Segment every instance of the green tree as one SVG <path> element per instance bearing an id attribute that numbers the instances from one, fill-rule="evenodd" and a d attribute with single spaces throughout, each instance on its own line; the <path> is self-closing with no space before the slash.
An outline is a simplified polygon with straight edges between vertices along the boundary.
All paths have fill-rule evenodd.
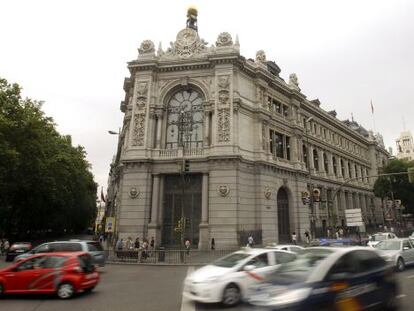
<path id="1" fill-rule="evenodd" d="M 392 176 L 385 176 L 379 177 L 376 181 L 374 185 L 374 192 L 376 196 L 383 198 L 387 197 L 391 198 L 391 193 L 393 193 L 395 199 L 400 199 L 403 205 L 407 208 L 406 212 L 410 213 L 414 213 L 414 184 L 409 183 L 407 174 L 402 175 Z M 383 169 L 383 173 L 390 173 L 407 172 L 409 167 L 414 167 L 414 161 L 400 160 L 396 159 L 390 161 Z"/>
<path id="2" fill-rule="evenodd" d="M 10 84 L 4 79 L 0 79 L 0 233 L 11 234 L 17 234 L 21 236 L 39 234 L 46 232 L 78 232 L 86 228 L 92 222 L 96 212 L 96 190 L 97 186 L 90 171 L 90 165 L 86 160 L 86 151 L 81 147 L 72 147 L 70 136 L 63 136 L 58 133 L 52 118 L 46 116 L 41 109 L 41 102 L 21 98 L 21 88 L 16 84 Z"/>

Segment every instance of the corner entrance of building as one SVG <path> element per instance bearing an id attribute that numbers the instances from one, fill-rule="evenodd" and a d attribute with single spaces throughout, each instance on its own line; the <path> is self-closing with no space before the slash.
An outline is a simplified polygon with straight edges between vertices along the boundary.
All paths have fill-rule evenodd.
<path id="1" fill-rule="evenodd" d="M 179 220 L 182 216 L 182 210 L 183 208 L 185 218 L 187 218 L 187 226 L 184 232 L 184 238 L 189 239 L 193 247 L 198 245 L 199 239 L 199 225 L 201 221 L 201 204 L 202 182 L 202 175 L 196 174 L 190 174 L 185 176 L 184 185 L 180 175 L 166 175 L 164 179 L 163 217 L 162 230 L 162 245 L 168 247 L 178 247 L 180 243 L 181 234 L 175 230 Z M 184 198 L 183 195 L 183 186 L 184 188 Z"/>
<path id="2" fill-rule="evenodd" d="M 280 188 L 277 194 L 277 207 L 278 221 L 278 225 L 279 243 L 291 243 L 290 232 L 289 209 L 288 193 L 285 188 Z"/>

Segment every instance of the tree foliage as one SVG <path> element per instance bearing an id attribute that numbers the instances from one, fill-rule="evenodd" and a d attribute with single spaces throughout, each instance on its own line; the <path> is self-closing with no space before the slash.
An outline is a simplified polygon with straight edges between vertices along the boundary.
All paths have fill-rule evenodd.
<path id="1" fill-rule="evenodd" d="M 78 232 L 88 227 L 95 216 L 96 210 L 96 190 L 97 186 L 93 179 L 89 164 L 86 160 L 86 153 L 82 146 L 72 147 L 70 136 L 63 136 L 58 133 L 52 119 L 46 116 L 41 109 L 41 102 L 21 98 L 21 88 L 16 84 L 10 84 L 5 80 L 0 78 L 0 234 L 17 234 L 22 237 L 47 231 L 60 232 Z"/>
<path id="2" fill-rule="evenodd" d="M 404 174 L 405 175 L 391 176 L 385 176 L 379 177 L 376 181 L 374 185 L 374 192 L 376 196 L 383 198 L 392 198 L 392 192 L 395 199 L 400 199 L 403 205 L 407 208 L 406 212 L 410 213 L 414 213 L 414 184 L 408 182 L 408 175 Z M 407 172 L 409 167 L 414 167 L 414 161 L 410 161 L 402 160 L 395 159 L 390 161 L 383 169 L 383 173 L 390 173 Z"/>

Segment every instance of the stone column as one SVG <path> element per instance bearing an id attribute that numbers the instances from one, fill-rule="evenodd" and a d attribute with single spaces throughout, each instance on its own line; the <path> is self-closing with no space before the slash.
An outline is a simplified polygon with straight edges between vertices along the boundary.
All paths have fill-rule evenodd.
<path id="1" fill-rule="evenodd" d="M 209 135 L 210 129 L 210 112 L 209 110 L 205 110 L 204 113 L 204 142 L 203 140 L 204 146 L 209 146 L 210 144 L 210 139 Z"/>
<path id="2" fill-rule="evenodd" d="M 314 161 L 313 154 L 313 150 L 315 148 L 311 145 L 309 145 L 307 149 L 308 151 L 309 167 L 312 174 L 316 173 L 315 172 Z"/>
<path id="3" fill-rule="evenodd" d="M 208 205 L 209 189 L 209 177 L 208 173 L 203 173 L 202 182 L 202 200 L 201 213 L 202 211 L 201 218 L 201 222 L 199 226 L 199 243 L 198 248 L 201 250 L 208 250 L 209 248 L 209 242 L 208 213 L 209 203 Z"/>
<path id="4" fill-rule="evenodd" d="M 293 135 L 293 136 L 290 137 L 290 158 L 294 165 L 298 165 L 300 162 L 300 156 L 299 158 L 300 153 L 298 151 L 298 141 L 297 137 Z"/>
<path id="5" fill-rule="evenodd" d="M 336 159 L 337 163 L 337 175 L 339 179 L 342 179 L 343 178 L 342 173 L 341 159 L 342 158 L 338 156 Z"/>
<path id="6" fill-rule="evenodd" d="M 343 176 L 344 179 L 348 179 L 350 178 L 350 174 L 349 169 L 348 160 L 344 160 L 343 163 L 345 168 L 344 173 L 345 171 L 345 176 Z"/>
<path id="7" fill-rule="evenodd" d="M 347 209 L 347 203 L 346 205 L 347 200 L 346 199 L 347 193 L 343 191 L 340 191 L 340 196 L 341 214 L 340 212 L 342 220 L 344 217 L 344 210 Z"/>
<path id="8" fill-rule="evenodd" d="M 156 137 L 156 148 L 159 149 L 161 148 L 161 141 L 162 123 L 163 119 L 162 114 L 160 111 L 158 114 L 157 112 L 157 120 Z"/>
<path id="9" fill-rule="evenodd" d="M 333 168 L 333 154 L 329 152 L 328 154 L 327 152 L 328 162 L 328 172 L 327 172 L 329 177 L 332 178 L 335 176 Z"/>
<path id="10" fill-rule="evenodd" d="M 321 149 L 319 149 L 318 152 L 318 164 L 319 168 L 318 169 L 319 173 L 321 176 L 325 176 L 326 174 L 325 168 L 324 165 L 324 151 Z"/>
<path id="11" fill-rule="evenodd" d="M 158 174 L 154 174 L 153 177 L 152 195 L 151 216 L 151 221 L 148 226 L 148 236 L 149 238 L 154 237 L 155 241 L 156 241 L 157 245 L 159 245 L 160 239 L 160 228 L 158 220 L 159 200 L 159 195 L 160 195 L 159 191 L 160 187 L 160 175 Z"/>

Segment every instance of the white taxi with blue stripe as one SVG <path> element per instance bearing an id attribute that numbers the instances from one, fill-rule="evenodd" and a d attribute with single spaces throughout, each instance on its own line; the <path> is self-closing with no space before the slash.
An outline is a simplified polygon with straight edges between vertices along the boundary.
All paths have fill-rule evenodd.
<path id="1" fill-rule="evenodd" d="M 245 295 L 249 286 L 261 281 L 269 274 L 275 271 L 280 264 L 295 260 L 296 254 L 292 252 L 275 249 L 249 248 L 244 248 L 219 259 L 210 264 L 195 271 L 185 278 L 183 294 L 186 298 L 196 301 L 206 303 L 214 303 L 221 302 L 227 306 L 232 306 L 238 304 Z"/>

